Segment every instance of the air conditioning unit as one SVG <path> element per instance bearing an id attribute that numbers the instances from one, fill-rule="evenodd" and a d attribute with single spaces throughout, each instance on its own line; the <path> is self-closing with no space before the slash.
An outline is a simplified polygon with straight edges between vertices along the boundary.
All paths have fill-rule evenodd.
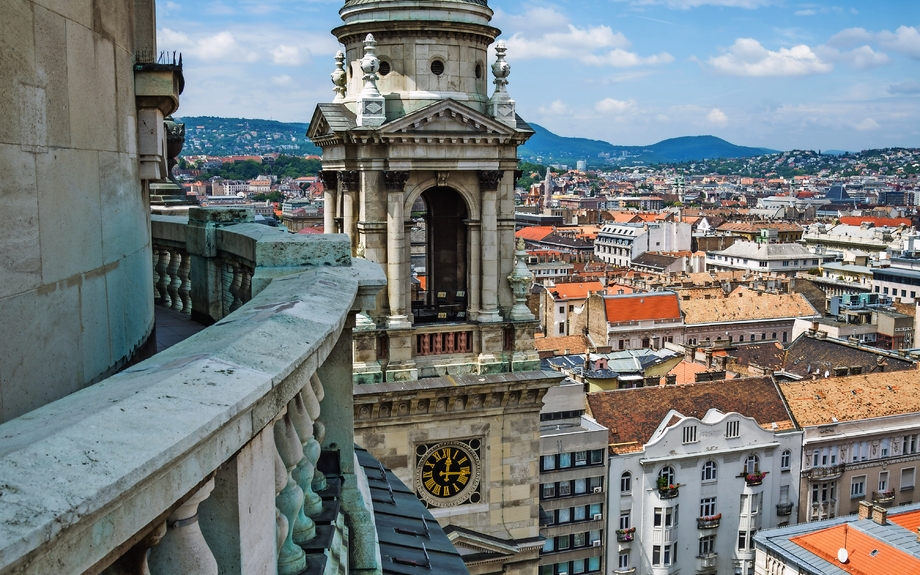
<path id="1" fill-rule="evenodd" d="M 602 493 L 602 487 L 594 487 L 593 489 L 593 493 Z"/>
<path id="2" fill-rule="evenodd" d="M 598 513 L 600 514 L 594 514 L 593 516 L 593 520 L 597 521 L 602 519 L 602 514 Z"/>
<path id="3" fill-rule="evenodd" d="M 601 545 L 601 540 L 593 540 L 592 543 L 592 547 L 600 547 Z"/>

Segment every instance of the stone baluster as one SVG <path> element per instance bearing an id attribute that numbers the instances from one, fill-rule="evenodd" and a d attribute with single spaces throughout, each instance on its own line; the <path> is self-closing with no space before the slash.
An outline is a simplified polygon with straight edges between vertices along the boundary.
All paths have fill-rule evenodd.
<path id="1" fill-rule="evenodd" d="M 166 289 L 169 295 L 169 308 L 176 310 L 181 310 L 181 301 L 178 295 L 178 289 L 181 283 L 178 275 L 178 271 L 182 258 L 181 252 L 174 248 L 169 248 L 170 259 L 167 269 L 167 273 L 169 277 L 169 282 Z"/>
<path id="2" fill-rule="evenodd" d="M 218 568 L 216 560 L 202 534 L 198 521 L 198 506 L 209 496 L 215 485 L 213 477 L 167 518 L 167 530 L 159 545 L 152 548 L 149 560 L 150 572 L 154 575 L 193 574 L 200 575 L 218 575 Z"/>
<path id="3" fill-rule="evenodd" d="M 294 421 L 302 446 L 303 458 L 295 470 L 294 476 L 304 492 L 304 514 L 308 516 L 316 516 L 322 512 L 322 500 L 313 490 L 312 485 L 315 475 L 315 467 L 320 455 L 321 448 L 314 436 L 314 422 L 319 413 L 320 407 L 310 385 L 306 385 L 295 397 L 289 405 L 289 412 L 296 414 Z"/>
<path id="4" fill-rule="evenodd" d="M 292 444 L 299 459 L 292 472 L 292 477 L 303 493 L 302 504 L 295 526 L 293 538 L 295 542 L 302 545 L 313 539 L 315 535 L 315 525 L 311 518 L 306 514 L 305 504 L 308 498 L 307 489 L 312 493 L 311 483 L 313 474 L 312 465 L 305 456 L 304 445 L 313 434 L 312 422 L 307 413 L 299 393 L 287 404 L 287 414 L 292 423 L 295 433 L 292 439 L 296 441 L 296 445 Z M 309 480 L 303 480 L 308 472 Z"/>
<path id="5" fill-rule="evenodd" d="M 190 293 L 191 289 L 190 272 L 191 259 L 187 253 L 183 253 L 181 263 L 178 270 L 178 274 L 180 283 L 178 290 L 178 294 L 181 304 L 181 311 L 186 314 L 191 314 L 191 298 Z"/>
<path id="6" fill-rule="evenodd" d="M 285 486 L 276 498 L 276 506 L 286 518 L 289 527 L 283 546 L 279 552 L 278 567 L 278 575 L 292 575 L 303 571 L 306 567 L 306 558 L 302 549 L 295 544 L 295 533 L 299 523 L 304 524 L 301 520 L 304 499 L 303 492 L 292 477 L 292 472 L 301 458 L 302 454 L 293 424 L 287 415 L 275 422 L 273 429 L 276 449 L 284 464 L 286 472 L 286 481 Z"/>
<path id="7" fill-rule="evenodd" d="M 281 568 L 282 562 L 286 565 L 290 562 L 289 559 L 292 555 L 296 555 L 296 551 L 285 547 L 286 544 L 293 545 L 293 541 L 289 539 L 289 525 L 287 519 L 278 508 L 276 502 L 276 544 L 277 556 L 279 559 L 279 574 L 284 574 Z M 276 501 L 287 484 L 287 470 L 277 448 L 274 452 L 275 489 Z M 283 559 L 287 557 L 287 562 Z"/>
<path id="8" fill-rule="evenodd" d="M 145 537 L 138 542 L 111 565 L 101 573 L 104 575 L 151 575 L 148 563 L 148 551 L 155 546 L 161 541 L 167 530 L 167 523 L 161 523 L 150 531 Z"/>
<path id="9" fill-rule="evenodd" d="M 311 457 L 315 457 L 313 461 L 318 461 L 322 442 L 326 434 L 325 424 L 320 419 L 320 415 L 319 406 L 324 396 L 324 388 L 318 374 L 314 373 L 310 379 L 310 389 L 315 398 L 316 412 L 310 414 L 314 422 L 314 432 L 315 446 L 311 445 Z M 327 487 L 326 476 L 318 469 L 315 470 L 312 486 L 314 492 L 324 491 Z"/>
<path id="10" fill-rule="evenodd" d="M 229 308 L 229 312 L 236 311 L 243 303 L 240 296 L 240 289 L 243 274 L 239 263 L 230 260 L 227 264 L 229 268 L 230 276 L 230 281 L 228 287 L 228 291 L 231 297 Z"/>
<path id="11" fill-rule="evenodd" d="M 167 270 L 170 259 L 170 254 L 168 249 L 161 247 L 158 250 L 159 256 L 155 265 L 154 270 L 157 276 L 155 287 L 158 301 L 161 305 L 169 306 L 169 295 L 167 291 L 167 286 L 169 283 L 169 278 L 167 274 Z"/>
<path id="12" fill-rule="evenodd" d="M 251 299 L 251 284 L 253 273 L 251 269 L 246 266 L 240 265 L 240 271 L 241 275 L 239 292 L 240 304 L 241 305 L 247 302 Z"/>

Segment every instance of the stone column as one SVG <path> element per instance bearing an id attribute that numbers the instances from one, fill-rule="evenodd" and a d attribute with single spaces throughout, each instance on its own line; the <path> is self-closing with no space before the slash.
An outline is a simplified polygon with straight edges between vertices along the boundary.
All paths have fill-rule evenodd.
<path id="1" fill-rule="evenodd" d="M 216 560 L 202 534 L 198 521 L 198 506 L 209 496 L 215 485 L 213 477 L 167 518 L 167 531 L 159 545 L 152 548 L 149 563 L 151 573 L 155 575 L 167 575 L 179 573 L 193 573 L 203 575 L 218 575 L 218 566 Z"/>
<path id="2" fill-rule="evenodd" d="M 329 170 L 324 170 L 320 172 L 320 177 L 323 183 L 324 189 L 324 234 L 336 233 L 335 224 L 335 219 L 338 205 L 337 201 L 338 193 L 338 172 Z"/>
<path id="3" fill-rule="evenodd" d="M 471 220 L 467 220 L 466 223 L 469 233 L 469 259 L 470 265 L 469 269 L 468 312 L 468 320 L 473 321 L 478 320 L 478 313 L 480 308 L 481 252 L 481 225 L 479 221 Z"/>
<path id="4" fill-rule="evenodd" d="M 388 329 L 405 329 L 411 327 L 405 305 L 407 291 L 409 291 L 408 263 L 405 259 L 406 245 L 404 206 L 404 187 L 410 173 L 404 171 L 388 171 L 383 173 L 387 195 L 387 277 L 389 312 L 387 323 Z"/>
<path id="5" fill-rule="evenodd" d="M 407 282 L 405 293 L 405 308 L 411 324 L 414 320 L 412 309 L 412 288 L 411 279 L 412 275 L 411 264 L 411 231 L 414 223 L 411 219 L 411 213 L 410 217 L 404 219 L 404 240 L 405 247 L 403 256 L 404 266 L 404 276 Z"/>
<path id="6" fill-rule="evenodd" d="M 111 565 L 102 572 L 102 575 L 151 575 L 148 564 L 148 551 L 160 542 L 166 532 L 166 524 L 162 523 L 153 529 L 142 539 L 132 547 Z"/>
<path id="7" fill-rule="evenodd" d="M 479 178 L 482 212 L 480 245 L 481 249 L 481 309 L 476 320 L 482 323 L 499 322 L 501 318 L 498 308 L 499 254 L 499 242 L 497 226 L 497 212 L 498 188 L 503 172 L 496 170 L 480 170 Z"/>
<path id="8" fill-rule="evenodd" d="M 342 232 L 348 235 L 351 240 L 352 253 L 355 254 L 357 246 L 357 222 L 359 210 L 358 199 L 359 182 L 358 171 L 354 170 L 346 170 L 339 173 L 339 179 L 343 201 L 342 212 Z"/>
<path id="9" fill-rule="evenodd" d="M 515 247 L 514 234 L 515 230 L 514 209 L 514 171 L 505 171 L 499 185 L 498 198 L 498 205 L 499 209 L 497 219 L 499 250 L 499 307 L 506 313 L 514 304 L 514 298 L 510 284 L 504 280 L 513 272 L 515 264 L 514 257 Z"/>
<path id="10" fill-rule="evenodd" d="M 219 469 L 215 477 L 215 488 L 213 494 L 199 507 L 202 513 L 201 528 L 206 539 L 213 542 L 211 546 L 221 575 L 257 575 L 274 572 L 277 567 L 276 559 L 275 534 L 276 528 L 274 478 L 275 450 L 272 425 L 268 425 L 245 446 L 238 454 Z"/>

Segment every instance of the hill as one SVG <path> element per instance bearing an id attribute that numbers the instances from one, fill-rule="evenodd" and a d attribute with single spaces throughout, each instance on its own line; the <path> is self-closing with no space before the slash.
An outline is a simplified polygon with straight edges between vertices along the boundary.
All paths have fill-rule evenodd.
<path id="1" fill-rule="evenodd" d="M 586 159 L 589 164 L 608 163 L 665 163 L 718 158 L 743 158 L 775 153 L 773 150 L 735 145 L 720 138 L 712 136 L 688 136 L 669 139 L 647 146 L 619 146 L 598 140 L 564 137 L 553 133 L 538 124 L 530 124 L 536 133 L 521 149 L 521 156 L 530 159 L 540 157 L 544 162 L 553 161 L 562 161 L 570 163 L 578 159 Z"/>
<path id="2" fill-rule="evenodd" d="M 713 136 L 692 136 L 669 139 L 647 146 L 617 146 L 604 141 L 557 135 L 537 124 L 531 124 L 535 131 L 534 135 L 520 150 L 521 158 L 529 160 L 540 158 L 541 163 L 557 162 L 572 163 L 579 159 L 587 160 L 589 165 L 608 164 L 637 164 L 664 163 L 723 158 L 745 158 L 775 152 L 767 149 L 738 146 Z M 225 118 L 206 116 L 189 116 L 176 119 L 186 124 L 186 142 L 182 153 L 186 156 L 199 154 L 216 155 L 260 155 L 274 152 L 292 155 L 319 155 L 322 151 L 306 139 L 308 124 L 259 119 Z"/>

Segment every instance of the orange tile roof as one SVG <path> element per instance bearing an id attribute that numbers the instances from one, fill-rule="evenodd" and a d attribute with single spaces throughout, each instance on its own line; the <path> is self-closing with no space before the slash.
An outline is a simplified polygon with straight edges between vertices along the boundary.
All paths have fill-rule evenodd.
<path id="1" fill-rule="evenodd" d="M 887 226 L 892 227 L 896 227 L 901 224 L 910 226 L 912 221 L 908 218 L 889 218 L 862 216 L 846 216 L 839 218 L 841 224 L 852 225 L 858 226 L 865 222 L 869 222 L 878 227 Z"/>
<path id="2" fill-rule="evenodd" d="M 523 228 L 515 233 L 515 238 L 523 238 L 524 240 L 537 241 L 543 240 L 547 236 L 553 233 L 553 226 L 531 226 Z"/>
<path id="3" fill-rule="evenodd" d="M 918 528 L 920 528 L 920 509 L 908 512 L 887 515 L 889 521 L 907 529 L 913 533 L 916 533 Z"/>
<path id="4" fill-rule="evenodd" d="M 698 363 L 682 360 L 667 374 L 676 376 L 675 383 L 679 385 L 694 383 L 696 374 L 707 371 L 706 366 Z"/>
<path id="5" fill-rule="evenodd" d="M 592 282 L 568 283 L 558 283 L 552 288 L 547 289 L 556 301 L 571 299 L 586 299 L 589 291 L 599 291 L 603 289 L 601 282 L 596 281 Z"/>
<path id="6" fill-rule="evenodd" d="M 901 575 L 920 575 L 920 559 L 899 550 L 857 529 L 851 529 L 845 524 L 791 538 L 790 541 L 829 562 L 843 571 L 856 575 L 896 574 Z M 849 557 L 847 563 L 840 563 L 837 559 L 838 550 L 845 546 Z"/>
<path id="7" fill-rule="evenodd" d="M 681 314 L 679 302 L 676 293 L 668 293 L 654 294 L 644 293 L 627 295 L 609 296 L 605 298 L 605 309 L 608 322 L 615 322 L 636 321 L 658 319 L 669 319 L 680 320 Z"/>

